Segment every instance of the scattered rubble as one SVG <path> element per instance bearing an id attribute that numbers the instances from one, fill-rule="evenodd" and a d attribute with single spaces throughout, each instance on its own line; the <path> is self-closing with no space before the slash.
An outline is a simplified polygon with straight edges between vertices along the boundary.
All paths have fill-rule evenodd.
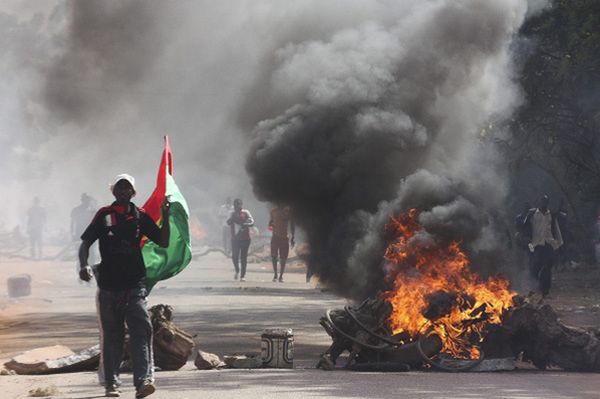
<path id="1" fill-rule="evenodd" d="M 201 370 L 206 370 L 225 367 L 227 365 L 220 359 L 218 355 L 198 350 L 196 358 L 194 363 L 197 368 Z"/>
<path id="2" fill-rule="evenodd" d="M 163 370 L 177 370 L 184 365 L 191 354 L 194 346 L 193 336 L 187 333 L 176 326 L 172 320 L 173 314 L 173 309 L 170 305 L 158 304 L 149 309 L 154 332 L 153 342 L 154 360 L 155 365 Z"/>
<path id="3" fill-rule="evenodd" d="M 532 362 L 537 368 L 543 370 L 549 367 L 557 367 L 569 371 L 600 372 L 600 330 L 590 331 L 562 324 L 554 310 L 549 304 L 531 302 L 526 298 L 514 297 L 514 306 L 503 314 L 502 323 L 489 325 L 480 346 L 481 353 L 478 359 L 470 360 L 457 359 L 441 351 L 439 336 L 425 332 L 416 341 L 400 334 L 392 337 L 386 323 L 390 312 L 389 305 L 383 299 L 367 299 L 357 309 L 347 307 L 343 310 L 328 310 L 320 323 L 332 338 L 332 344 L 316 366 L 325 370 L 336 369 L 336 360 L 347 350 L 350 354 L 344 368 L 359 371 L 399 371 L 430 366 L 446 371 L 506 371 L 515 369 L 515 359 Z"/>
<path id="4" fill-rule="evenodd" d="M 252 369 L 261 368 L 263 363 L 261 357 L 257 354 L 246 354 L 244 355 L 236 355 L 224 356 L 223 360 L 226 364 L 228 366 L 232 368 L 243 369 Z"/>
<path id="5" fill-rule="evenodd" d="M 494 327 L 487 336 L 482 345 L 483 350 L 489 355 L 493 355 L 497 352 L 505 353 L 509 350 L 515 357 L 522 353 L 523 360 L 529 360 L 538 368 L 543 370 L 549 367 L 556 366 L 564 370 L 600 372 L 600 335 L 598 331 L 589 331 L 579 328 L 568 326 L 561 323 L 554 309 L 549 304 L 534 304 L 523 298 L 519 298 L 516 306 L 505 315 L 502 325 Z"/>
<path id="6" fill-rule="evenodd" d="M 261 354 L 263 365 L 264 367 L 277 368 L 293 368 L 293 352 L 294 344 L 293 331 L 289 328 L 273 328 L 264 330 L 261 336 Z"/>
<path id="7" fill-rule="evenodd" d="M 16 375 L 16 372 L 12 370 L 8 370 L 8 369 L 3 368 L 1 369 L 0 370 L 0 376 L 3 376 Z"/>
<path id="8" fill-rule="evenodd" d="M 34 349 L 17 356 L 4 364 L 4 366 L 7 370 L 11 370 L 19 374 L 44 374 L 70 372 L 92 370 L 98 367 L 100 355 L 99 345 L 88 348 L 76 353 L 69 348 L 61 345 L 54 345 L 56 346 L 45 347 Z"/>
<path id="9" fill-rule="evenodd" d="M 47 387 L 42 388 L 40 387 L 28 391 L 28 396 L 33 397 L 50 397 L 55 396 L 59 394 L 59 391 L 56 386 L 52 385 Z"/>

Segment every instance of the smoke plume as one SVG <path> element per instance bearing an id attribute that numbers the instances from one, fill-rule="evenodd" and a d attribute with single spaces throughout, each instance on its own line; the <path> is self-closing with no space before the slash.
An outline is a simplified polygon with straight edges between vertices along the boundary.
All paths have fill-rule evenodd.
<path id="1" fill-rule="evenodd" d="M 520 92 L 513 80 L 510 46 L 526 14 L 527 4 L 522 1 L 485 2 L 466 0 L 424 2 L 411 6 L 404 2 L 392 22 L 369 21 L 354 28 L 335 31 L 327 38 L 289 44 L 279 49 L 270 75 L 268 96 L 277 104 L 287 104 L 287 108 L 275 116 L 265 118 L 254 130 L 255 137 L 246 165 L 259 199 L 292 205 L 299 225 L 306 231 L 310 249 L 309 267 L 343 296 L 361 298 L 381 287 L 384 272 L 383 255 L 387 242 L 383 227 L 392 214 L 418 208 L 421 212 L 419 219 L 427 235 L 436 240 L 461 240 L 475 262 L 493 257 L 482 255 L 502 249 L 503 241 L 497 221 L 505 191 L 505 177 L 498 170 L 497 154 L 485 139 L 485 130 L 490 124 L 507 118 L 520 101 Z"/>
<path id="2" fill-rule="evenodd" d="M 499 240 L 492 212 L 500 207 L 506 181 L 497 168 L 497 158 L 482 133 L 489 124 L 507 118 L 520 101 L 519 89 L 513 84 L 510 44 L 527 11 L 527 0 L 510 0 L 499 2 L 432 0 L 418 2 L 406 0 L 298 0 L 290 3 L 259 0 L 174 2 L 130 0 L 115 2 L 58 1 L 28 2 L 9 0 L 0 4 L 0 71 L 9 78 L 0 82 L 0 174 L 6 201 L 0 213 L 0 227 L 24 226 L 26 209 L 37 194 L 48 211 L 48 233 L 59 235 L 69 228 L 69 213 L 84 191 L 103 204 L 112 200 L 106 185 L 116 173 L 129 172 L 137 178 L 139 203 L 151 193 L 163 135 L 169 133 L 175 156 L 175 175 L 193 211 L 203 221 L 211 219 L 225 196 L 241 196 L 263 227 L 262 205 L 253 199 L 253 192 L 262 200 L 291 204 L 311 247 L 310 266 L 346 296 L 362 296 L 376 285 L 382 272 L 380 253 L 386 242 L 379 229 L 390 214 L 417 205 L 430 234 L 461 237 L 473 253 L 496 250 Z M 243 171 L 245 161 L 252 185 Z M 530 4 L 545 5 L 544 1 L 530 0 Z"/>

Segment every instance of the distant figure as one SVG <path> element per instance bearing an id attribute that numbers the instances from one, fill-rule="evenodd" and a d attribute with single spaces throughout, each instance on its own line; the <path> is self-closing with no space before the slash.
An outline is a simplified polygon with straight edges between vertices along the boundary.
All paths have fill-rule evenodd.
<path id="1" fill-rule="evenodd" d="M 250 244 L 250 227 L 254 226 L 254 221 L 249 211 L 242 208 L 243 203 L 241 199 L 235 199 L 233 203 L 234 208 L 226 222 L 230 228 L 231 238 L 232 260 L 235 270 L 234 280 L 237 280 L 239 275 L 240 281 L 245 281 L 247 262 L 247 257 Z"/>
<path id="2" fill-rule="evenodd" d="M 531 267 L 532 255 L 528 247 L 528 245 L 531 240 L 531 234 L 525 223 L 526 218 L 532 207 L 529 202 L 525 202 L 521 211 L 515 218 L 515 238 L 516 256 L 516 260 L 519 266 L 529 268 Z"/>
<path id="3" fill-rule="evenodd" d="M 80 204 L 71 210 L 71 215 L 70 232 L 73 243 L 79 244 L 80 240 L 80 237 L 94 217 L 96 209 L 93 199 L 85 193 L 82 193 L 80 199 Z M 96 250 L 90 250 L 89 263 L 96 264 Z"/>
<path id="4" fill-rule="evenodd" d="M 533 259 L 531 272 L 533 276 L 538 282 L 543 297 L 548 297 L 551 285 L 552 269 L 555 252 L 563 243 L 559 225 L 555 217 L 548 208 L 549 200 L 548 196 L 545 195 L 541 198 L 539 207 L 529 211 L 524 223 L 531 232 L 531 240 L 528 245 L 530 250 L 533 254 Z"/>
<path id="5" fill-rule="evenodd" d="M 221 205 L 219 209 L 218 216 L 221 228 L 222 244 L 225 255 L 231 255 L 231 231 L 230 226 L 226 223 L 231 214 L 234 208 L 230 197 L 227 197 L 224 204 Z"/>
<path id="6" fill-rule="evenodd" d="M 289 252 L 290 245 L 294 246 L 295 225 L 291 217 L 291 213 L 289 207 L 282 207 L 278 205 L 270 211 L 270 216 L 269 227 L 272 231 L 271 244 L 271 253 L 273 269 L 274 273 L 273 282 L 283 282 L 283 276 Z M 277 271 L 278 257 L 281 265 L 280 269 L 279 278 Z M 291 234 L 291 239 L 288 235 L 288 227 Z"/>
<path id="7" fill-rule="evenodd" d="M 40 199 L 36 196 L 33 201 L 33 205 L 28 209 L 27 231 L 30 242 L 30 251 L 32 259 L 42 259 L 43 233 L 46 221 L 46 211 L 40 204 Z"/>

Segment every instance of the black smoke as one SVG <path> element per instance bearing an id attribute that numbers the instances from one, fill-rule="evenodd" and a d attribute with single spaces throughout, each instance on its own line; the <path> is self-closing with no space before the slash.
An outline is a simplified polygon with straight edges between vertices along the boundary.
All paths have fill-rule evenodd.
<path id="1" fill-rule="evenodd" d="M 270 95 L 292 105 L 278 116 L 261 121 L 254 130 L 255 139 L 245 165 L 259 199 L 291 205 L 298 223 L 306 232 L 310 249 L 309 266 L 322 280 L 344 296 L 362 298 L 382 288 L 384 274 L 383 255 L 389 239 L 383 231 L 389 216 L 415 207 L 421 211 L 419 220 L 432 240 L 460 240 L 476 261 L 488 259 L 504 245 L 496 222 L 504 194 L 505 180 L 493 148 L 481 133 L 489 122 L 506 118 L 519 102 L 520 94 L 511 77 L 510 43 L 525 15 L 527 5 L 523 2 L 437 1 L 425 2 L 411 10 L 411 16 L 388 26 L 372 23 L 336 33 L 327 39 L 290 45 L 280 51 L 278 64 L 272 72 Z"/>

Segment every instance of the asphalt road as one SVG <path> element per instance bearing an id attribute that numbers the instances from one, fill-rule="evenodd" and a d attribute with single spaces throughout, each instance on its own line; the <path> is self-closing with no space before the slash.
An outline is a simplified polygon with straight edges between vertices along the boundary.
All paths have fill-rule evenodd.
<path id="1" fill-rule="evenodd" d="M 570 373 L 555 371 L 518 370 L 500 373 L 450 373 L 430 372 L 382 373 L 358 373 L 339 370 L 329 372 L 313 369 L 319 355 L 331 341 L 317 322 L 327 308 L 342 306 L 347 302 L 312 284 L 306 284 L 302 266 L 291 267 L 284 283 L 271 283 L 272 273 L 268 263 L 250 265 L 246 283 L 234 282 L 232 266 L 221 254 L 212 254 L 193 262 L 180 276 L 158 284 L 150 297 L 149 304 L 167 303 L 174 307 L 174 320 L 182 328 L 195 336 L 196 348 L 221 355 L 260 352 L 260 334 L 265 328 L 288 327 L 293 329 L 295 342 L 295 370 L 224 370 L 198 371 L 193 364 L 193 357 L 180 371 L 156 372 L 157 391 L 151 398 L 173 399 L 178 398 L 378 398 L 600 398 L 600 378 L 595 374 Z M 4 279 L 17 272 L 33 274 L 33 291 L 31 296 L 18 301 L 8 300 L 5 285 L 0 290 L 0 358 L 9 358 L 24 350 L 46 345 L 63 344 L 77 350 L 92 345 L 98 340 L 94 310 L 94 287 L 76 282 L 73 262 L 47 262 L 3 261 L 0 266 Z M 31 389 L 55 387 L 55 398 L 90 398 L 103 397 L 103 389 L 98 385 L 95 373 L 84 372 L 58 375 L 36 376 L 0 376 L 0 398 L 27 398 Z M 123 397 L 135 397 L 130 374 L 124 374 Z"/>

